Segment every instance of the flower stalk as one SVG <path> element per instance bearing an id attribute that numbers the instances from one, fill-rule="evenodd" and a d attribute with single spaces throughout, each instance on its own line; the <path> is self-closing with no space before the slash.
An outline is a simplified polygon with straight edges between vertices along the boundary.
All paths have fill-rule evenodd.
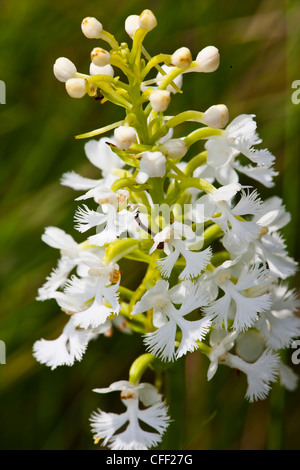
<path id="1" fill-rule="evenodd" d="M 114 131 L 112 135 L 85 143 L 86 158 L 102 173 L 97 179 L 86 178 L 72 171 L 63 175 L 61 183 L 81 193 L 75 200 L 80 203 L 74 217 L 76 231 L 89 234 L 84 242 L 78 244 L 73 237 L 57 227 L 47 227 L 42 237 L 43 241 L 60 252 L 58 264 L 38 292 L 38 300 L 55 299 L 62 312 L 67 315 L 67 322 L 60 336 L 54 340 L 39 340 L 34 345 L 34 355 L 39 362 L 50 367 L 69 366 L 82 359 L 90 341 L 105 335 L 113 340 L 114 329 L 131 336 L 139 347 L 138 335 L 142 336 L 145 352 L 134 361 L 129 371 L 129 381 L 121 380 L 106 388 L 94 389 L 99 394 L 118 391 L 126 411 L 119 415 L 99 411 L 90 415 L 95 441 L 109 448 L 119 450 L 138 450 L 160 445 L 167 449 L 181 449 L 185 438 L 185 356 L 193 352 L 206 355 L 210 363 L 206 377 L 211 380 L 221 365 L 241 371 L 247 378 L 246 398 L 250 401 L 266 398 L 274 382 L 279 379 L 288 390 L 296 389 L 297 376 L 281 359 L 280 353 L 300 334 L 300 319 L 295 315 L 300 303 L 294 290 L 289 289 L 287 279 L 295 273 L 297 265 L 287 252 L 280 230 L 291 220 L 281 200 L 277 195 L 263 201 L 254 187 L 257 181 L 269 188 L 274 186 L 274 156 L 267 150 L 256 147 L 260 143 L 253 115 L 241 114 L 228 124 L 228 108 L 222 104 L 213 105 L 205 111 L 189 110 L 174 116 L 167 116 L 168 105 L 182 93 L 182 77 L 188 73 L 210 73 L 218 70 L 220 53 L 213 45 L 203 48 L 193 61 L 191 50 L 183 46 L 170 54 L 161 53 L 153 57 L 144 49 L 143 40 L 158 25 L 153 11 L 145 10 L 139 15 L 131 15 L 126 19 L 125 28 L 133 44 L 119 43 L 96 18 L 84 18 L 81 29 L 87 38 L 103 40 L 110 45 L 109 52 L 96 46 L 91 54 L 90 74 L 81 73 L 69 59 L 62 57 L 55 62 L 53 70 L 56 78 L 65 84 L 67 93 L 73 98 L 100 99 L 100 107 L 105 100 L 119 107 L 120 119 L 116 122 L 80 135 L 76 139 L 91 138 Z M 187 122 L 199 123 L 200 127 L 188 134 L 173 137 L 174 127 L 180 135 L 181 125 Z M 140 262 L 145 267 L 136 273 L 135 288 L 127 288 L 126 277 Z M 147 368 L 155 370 L 155 385 L 140 382 Z M 246 186 L 239 183 L 240 173 L 253 181 Z M 125 78 L 113 77 L 116 67 L 124 73 Z M 152 430 L 147 433 L 140 425 L 141 421 Z M 195 143 L 203 148 L 192 154 Z M 155 68 L 159 72 L 155 78 L 149 75 Z M 96 210 L 90 208 L 87 202 L 91 199 Z"/>

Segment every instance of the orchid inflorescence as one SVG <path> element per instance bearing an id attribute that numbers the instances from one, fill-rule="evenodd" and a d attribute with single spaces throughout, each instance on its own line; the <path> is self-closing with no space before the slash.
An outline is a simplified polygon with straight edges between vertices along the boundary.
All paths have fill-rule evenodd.
<path id="1" fill-rule="evenodd" d="M 45 243 L 60 250 L 61 256 L 56 267 L 39 290 L 38 300 L 55 299 L 68 320 L 61 335 L 53 341 L 41 339 L 34 344 L 34 355 L 38 361 L 54 369 L 81 360 L 89 342 L 102 335 L 111 336 L 114 327 L 126 334 L 142 334 L 147 352 L 135 360 L 129 371 L 129 378 L 94 391 L 100 393 L 119 391 L 126 411 L 120 415 L 99 410 L 91 415 L 91 422 L 95 440 L 112 449 L 147 449 L 159 443 L 170 422 L 166 403 L 155 385 L 139 382 L 148 366 L 160 374 L 168 362 L 175 361 L 190 352 L 197 351 L 209 358 L 208 381 L 214 376 L 220 363 L 245 373 L 249 384 L 245 395 L 249 401 L 264 399 L 277 378 L 289 390 L 296 388 L 297 376 L 280 358 L 280 350 L 287 348 L 300 333 L 300 320 L 294 313 L 300 305 L 294 290 L 289 289 L 286 280 L 296 272 L 296 262 L 288 256 L 285 243 L 279 231 L 291 220 L 279 196 L 273 196 L 263 202 L 254 186 L 243 186 L 239 181 L 240 174 L 271 189 L 276 172 L 273 168 L 275 158 L 268 150 L 256 148 L 261 142 L 253 115 L 239 115 L 228 125 L 228 111 L 225 105 L 214 105 L 204 112 L 189 110 L 174 116 L 164 114 L 174 96 L 181 93 L 182 76 L 188 72 L 212 73 L 219 67 L 219 51 L 211 45 L 202 49 L 193 61 L 190 49 L 183 47 L 170 54 L 149 55 L 143 45 L 144 38 L 158 23 L 150 9 L 126 18 L 125 29 L 132 40 L 131 50 L 126 42 L 119 44 L 113 35 L 107 32 L 96 18 L 86 17 L 81 24 L 85 37 L 106 41 L 110 51 L 97 47 L 92 50 L 89 75 L 80 73 L 69 59 L 62 57 L 55 62 L 54 74 L 66 87 L 67 94 L 76 99 L 87 95 L 125 108 L 125 119 L 76 137 L 93 137 L 113 130 L 115 135 L 86 142 L 85 151 L 90 162 L 102 172 L 102 178 L 88 179 L 72 171 L 63 175 L 62 184 L 85 193 L 77 198 L 82 204 L 75 213 L 76 229 L 81 233 L 97 228 L 83 243 L 77 243 L 72 236 L 55 227 L 47 227 L 42 237 Z M 147 266 L 146 273 L 135 291 L 123 285 L 119 260 L 133 260 Z M 200 123 L 199 127 L 186 136 L 173 139 L 173 129 L 186 122 Z M 97 210 L 91 210 L 83 201 L 93 199 Z M 193 151 L 203 141 L 204 149 Z M 125 79 L 114 75 L 117 68 Z"/>

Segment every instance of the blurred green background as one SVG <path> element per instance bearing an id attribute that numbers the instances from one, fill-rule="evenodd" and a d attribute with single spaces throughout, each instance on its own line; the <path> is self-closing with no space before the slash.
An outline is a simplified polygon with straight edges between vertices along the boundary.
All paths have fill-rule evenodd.
<path id="1" fill-rule="evenodd" d="M 72 136 L 123 118 L 121 109 L 89 99 L 73 100 L 66 95 L 63 85 L 54 78 L 51 67 L 58 56 L 65 56 L 71 59 L 82 73 L 88 72 L 89 53 L 98 42 L 84 38 L 79 27 L 84 16 L 97 16 L 107 30 L 114 33 L 120 42 L 129 40 L 123 26 L 126 17 L 150 7 L 158 18 L 158 27 L 146 38 L 145 45 L 150 53 L 171 52 L 184 45 L 190 48 L 194 57 L 205 45 L 215 45 L 221 51 L 221 66 L 215 74 L 190 74 L 184 77 L 184 94 L 173 98 L 170 113 L 190 109 L 204 110 L 213 104 L 224 103 L 229 107 L 231 119 L 242 113 L 256 114 L 263 143 L 277 156 L 276 169 L 280 171 L 276 187 L 269 190 L 259 186 L 262 196 L 282 195 L 294 221 L 285 231 L 290 252 L 299 260 L 299 149 L 300 107 L 291 103 L 292 81 L 299 79 L 300 5 L 298 1 L 264 0 L 239 1 L 194 0 L 124 1 L 62 0 L 58 2 L 47 0 L 0 0 L 0 77 L 7 85 L 7 105 L 0 105 L 1 162 L 0 267 L 1 296 L 0 337 L 7 345 L 7 365 L 0 365 L 0 449 L 94 449 L 88 421 L 90 413 L 99 406 L 108 411 L 116 411 L 117 397 L 93 395 L 92 388 L 106 386 L 115 380 L 126 379 L 131 362 L 143 349 L 141 340 L 115 333 L 113 339 L 101 338 L 90 345 L 82 361 L 71 368 L 64 367 L 53 371 L 36 363 L 31 354 L 33 342 L 42 337 L 55 339 L 66 321 L 53 300 L 43 303 L 35 301 L 37 290 L 56 262 L 58 253 L 41 242 L 41 235 L 45 226 L 59 226 L 77 237 L 73 225 L 73 216 L 76 206 L 73 190 L 60 186 L 59 179 L 63 172 L 73 169 L 87 176 L 94 176 L 93 169 L 85 159 L 82 141 L 75 141 Z M 245 378 L 221 367 L 212 382 L 206 382 L 207 360 L 195 352 L 187 358 L 187 399 L 185 411 L 187 422 L 184 447 L 188 449 L 300 449 L 300 410 L 299 391 L 289 394 L 276 386 L 268 400 L 250 405 L 243 398 L 246 388 Z"/>

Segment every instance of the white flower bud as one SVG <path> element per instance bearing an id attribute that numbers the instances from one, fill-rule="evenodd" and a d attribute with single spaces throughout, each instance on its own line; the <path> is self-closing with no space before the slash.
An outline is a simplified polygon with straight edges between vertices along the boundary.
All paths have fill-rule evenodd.
<path id="1" fill-rule="evenodd" d="M 202 122 L 208 126 L 215 128 L 222 128 L 227 124 L 229 117 L 228 108 L 223 104 L 218 104 L 220 105 L 216 105 L 212 106 L 206 110 L 203 117 Z"/>
<path id="2" fill-rule="evenodd" d="M 55 76 L 59 81 L 64 82 L 71 78 L 74 78 L 76 73 L 77 73 L 77 70 L 75 66 L 69 59 L 64 57 L 59 57 L 56 61 L 53 67 L 53 71 Z"/>
<path id="3" fill-rule="evenodd" d="M 95 38 L 99 38 L 100 34 L 101 33 L 103 28 L 102 25 L 96 18 L 92 17 L 87 17 L 82 21 L 81 26 L 81 28 L 83 33 L 86 37 L 91 39 Z"/>
<path id="4" fill-rule="evenodd" d="M 171 99 L 170 96 L 170 92 L 166 90 L 156 90 L 151 94 L 149 99 L 152 107 L 154 111 L 160 112 L 166 110 L 169 104 Z"/>
<path id="5" fill-rule="evenodd" d="M 177 67 L 180 68 L 185 69 L 189 67 L 191 65 L 192 61 L 192 57 L 191 53 L 189 49 L 185 47 L 181 47 L 174 52 L 171 58 L 172 64 Z"/>
<path id="6" fill-rule="evenodd" d="M 236 351 L 239 357 L 250 363 L 255 362 L 262 354 L 265 348 L 265 343 L 262 335 L 258 332 L 251 330 L 240 334 L 236 341 Z"/>
<path id="7" fill-rule="evenodd" d="M 187 151 L 187 147 L 184 141 L 180 139 L 170 139 L 160 146 L 160 149 L 163 154 L 172 159 L 176 159 L 181 158 L 185 155 Z"/>
<path id="8" fill-rule="evenodd" d="M 135 33 L 139 28 L 139 16 L 137 15 L 132 15 L 128 16 L 125 22 L 125 30 L 130 37 L 133 38 Z"/>
<path id="9" fill-rule="evenodd" d="M 93 49 L 91 53 L 91 60 L 96 66 L 103 67 L 110 63 L 110 53 L 102 48 L 97 47 Z"/>
<path id="10" fill-rule="evenodd" d="M 143 183 L 147 181 L 149 177 L 163 177 L 165 174 L 166 158 L 160 151 L 152 152 L 147 151 L 143 153 L 140 162 L 140 171 L 135 179 L 139 183 Z"/>
<path id="11" fill-rule="evenodd" d="M 116 128 L 114 132 L 114 136 L 118 147 L 119 148 L 123 150 L 127 150 L 135 141 L 137 136 L 135 129 L 133 127 L 125 126 L 121 126 L 117 128 Z"/>
<path id="12" fill-rule="evenodd" d="M 68 80 L 67 79 L 66 85 L 65 83 L 67 93 L 73 98 L 82 98 L 86 93 L 86 83 L 85 79 L 79 78 L 72 78 Z"/>
<path id="13" fill-rule="evenodd" d="M 143 11 L 139 17 L 139 27 L 148 31 L 150 31 L 156 27 L 157 23 L 156 17 L 155 16 L 151 10 L 147 10 L 147 9 Z"/>
<path id="14" fill-rule="evenodd" d="M 105 75 L 113 77 L 114 75 L 114 71 L 113 67 L 109 64 L 103 67 L 100 67 L 96 65 L 92 62 L 90 65 L 90 70 L 89 68 L 90 75 L 94 76 L 95 75 Z"/>
<path id="15" fill-rule="evenodd" d="M 196 63 L 198 64 L 199 70 L 200 72 L 204 72 L 206 73 L 215 71 L 219 66 L 220 58 L 219 52 L 217 48 L 213 46 L 207 46 L 199 52 L 196 58 Z"/>

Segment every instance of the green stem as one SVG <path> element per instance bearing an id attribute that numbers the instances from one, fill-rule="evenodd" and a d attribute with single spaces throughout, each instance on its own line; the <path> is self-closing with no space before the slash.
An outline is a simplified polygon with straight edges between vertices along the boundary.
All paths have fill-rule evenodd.
<path id="1" fill-rule="evenodd" d="M 114 123 L 95 130 L 82 134 L 75 136 L 75 139 L 79 139 L 88 138 L 105 133 L 122 125 L 123 124 L 123 120 Z"/>
<path id="2" fill-rule="evenodd" d="M 176 164 L 169 159 L 168 161 L 168 165 L 177 175 L 181 177 L 181 179 L 186 179 L 186 174 L 181 171 L 176 165 Z"/>
<path id="3" fill-rule="evenodd" d="M 111 57 L 110 64 L 116 67 L 117 67 L 125 73 L 127 77 L 131 77 L 135 78 L 135 74 L 134 73 L 129 67 L 125 65 L 123 61 L 118 55 L 114 54 L 112 54 Z"/>
<path id="4" fill-rule="evenodd" d="M 130 368 L 129 373 L 129 381 L 135 385 L 138 385 L 140 381 L 142 376 L 151 363 L 152 364 L 155 359 L 155 356 L 149 353 L 147 353 L 138 357 L 133 363 Z"/>
<path id="5" fill-rule="evenodd" d="M 151 262 L 150 262 L 143 280 L 135 292 L 130 301 L 129 306 L 129 310 L 131 313 L 133 309 L 135 304 L 149 288 L 154 286 L 155 285 L 157 278 L 160 277 L 156 267 L 157 258 L 157 254 L 153 254 Z"/>
<path id="6" fill-rule="evenodd" d="M 157 66 L 159 63 L 164 62 L 166 63 L 171 62 L 171 55 L 160 53 L 162 54 L 159 54 L 150 59 L 147 65 L 144 69 L 142 73 L 142 80 L 146 77 L 152 68 Z"/>
<path id="7" fill-rule="evenodd" d="M 173 117 L 167 121 L 167 127 L 171 128 L 176 126 L 187 121 L 198 122 L 202 123 L 202 119 L 204 115 L 203 113 L 191 110 L 180 113 L 176 116 Z"/>
<path id="8" fill-rule="evenodd" d="M 200 166 L 206 163 L 207 157 L 207 151 L 203 151 L 194 157 L 188 162 L 186 167 L 185 170 L 186 175 L 192 175 L 195 170 L 196 169 Z"/>
<path id="9" fill-rule="evenodd" d="M 175 362 L 177 363 L 171 365 L 166 372 L 166 399 L 168 404 L 170 416 L 172 420 L 160 447 L 164 450 L 181 450 L 186 433 L 185 432 L 185 391 L 186 385 L 185 358 L 181 358 Z"/>
<path id="10" fill-rule="evenodd" d="M 156 177 L 148 179 L 148 183 L 152 186 L 151 192 L 151 196 L 154 204 L 160 204 L 165 201 L 164 189 L 163 191 L 164 178 Z"/>
<path id="11" fill-rule="evenodd" d="M 281 450 L 283 442 L 283 422 L 285 406 L 285 391 L 283 386 L 276 384 L 271 392 L 270 403 L 270 421 L 268 431 L 267 450 Z"/>
<path id="12" fill-rule="evenodd" d="M 135 292 L 123 286 L 119 286 L 119 291 L 122 298 L 126 300 L 130 301 L 134 293 Z"/>
<path id="13" fill-rule="evenodd" d="M 224 131 L 218 129 L 206 127 L 197 130 L 193 132 L 183 139 L 187 146 L 189 147 L 195 143 L 196 142 L 202 139 L 206 139 L 213 136 L 221 136 Z"/>
<path id="14" fill-rule="evenodd" d="M 214 254 L 211 259 L 211 263 L 215 266 L 217 267 L 223 263 L 224 262 L 231 259 L 229 254 L 228 251 L 224 250 Z"/>
<path id="15" fill-rule="evenodd" d="M 203 249 L 210 245 L 213 241 L 219 238 L 223 235 L 223 233 L 221 229 L 218 225 L 214 224 L 204 230 L 203 235 L 204 239 L 205 237 Z"/>
<path id="16" fill-rule="evenodd" d="M 144 46 L 142 45 L 141 49 L 143 54 L 149 62 L 151 60 L 151 56 L 146 50 Z M 163 76 L 167 75 L 167 74 L 161 66 L 157 64 L 155 67 L 160 73 Z M 181 89 L 173 82 L 171 82 L 171 85 L 177 93 L 183 93 Z"/>
<path id="17" fill-rule="evenodd" d="M 144 190 L 151 189 L 151 186 L 147 184 L 138 184 L 133 177 L 132 179 L 129 178 L 121 178 L 115 182 L 111 187 L 111 190 L 115 192 L 119 189 L 121 189 L 127 187 L 134 187 L 134 189 L 135 191 L 140 190 Z"/>
<path id="18" fill-rule="evenodd" d="M 110 33 L 104 30 L 102 30 L 98 38 L 103 40 L 110 44 L 111 48 L 115 50 L 116 49 L 118 49 L 119 45 L 117 41 L 114 36 Z"/>
<path id="19" fill-rule="evenodd" d="M 205 179 L 190 177 L 191 178 L 187 178 L 179 183 L 179 186 L 181 190 L 187 189 L 193 187 L 205 192 L 213 194 L 216 190 L 213 185 L 212 185 L 205 180 Z"/>
<path id="20" fill-rule="evenodd" d="M 159 90 L 164 90 L 172 83 L 175 78 L 181 74 L 182 74 L 183 70 L 183 69 L 178 68 L 174 68 L 174 70 L 173 70 L 165 76 L 162 79 L 159 86 L 158 87 Z"/>

